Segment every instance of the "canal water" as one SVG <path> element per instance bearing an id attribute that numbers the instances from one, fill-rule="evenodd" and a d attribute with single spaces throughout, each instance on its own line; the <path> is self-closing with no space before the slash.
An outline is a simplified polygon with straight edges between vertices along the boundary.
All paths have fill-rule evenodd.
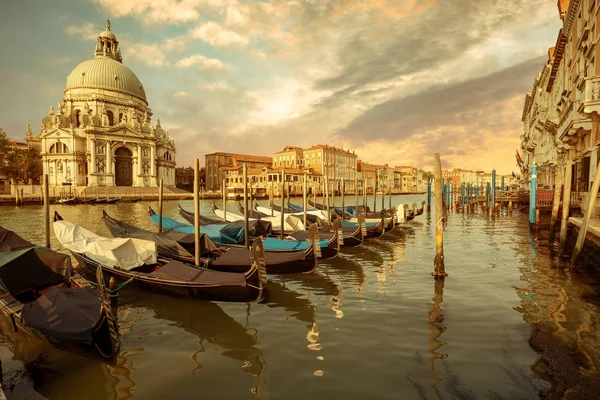
<path id="1" fill-rule="evenodd" d="M 481 214 L 450 213 L 445 235 L 446 269 L 450 276 L 443 282 L 432 280 L 435 221 L 427 212 L 395 231 L 351 249 L 344 249 L 337 258 L 321 262 L 313 275 L 269 276 L 268 293 L 263 303 L 245 304 L 214 303 L 172 298 L 126 287 L 120 292 L 118 316 L 122 347 L 115 366 L 58 351 L 41 341 L 13 331 L 5 317 L 0 317 L 0 359 L 2 363 L 2 385 L 9 399 L 270 399 L 437 399 L 533 399 L 561 393 L 568 388 L 576 390 L 581 381 L 560 375 L 571 367 L 588 378 L 595 375 L 600 353 L 598 288 L 594 281 L 569 271 L 550 256 L 547 245 L 529 235 L 526 215 L 517 211 L 493 219 Z M 104 235 L 109 233 L 101 221 L 102 209 L 117 218 L 150 229 L 155 229 L 147 216 L 147 205 L 157 206 L 156 202 L 97 206 L 50 206 L 69 220 Z M 43 243 L 42 207 L 36 206 L 0 208 L 0 224 L 35 242 Z M 394 196 L 393 204 L 420 202 L 425 196 Z M 176 202 L 164 202 L 165 215 L 178 219 Z M 210 213 L 210 201 L 203 201 L 202 212 Z M 181 201 L 185 208 L 192 209 L 192 201 Z M 59 248 L 53 237 L 53 248 Z"/>

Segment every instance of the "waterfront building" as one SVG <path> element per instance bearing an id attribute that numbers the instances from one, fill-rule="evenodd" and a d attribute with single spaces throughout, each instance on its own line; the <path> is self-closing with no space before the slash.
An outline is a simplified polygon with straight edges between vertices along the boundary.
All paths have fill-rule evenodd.
<path id="1" fill-rule="evenodd" d="M 302 196 L 304 176 L 307 175 L 307 193 L 311 196 L 314 192 L 318 195 L 322 195 L 322 175 L 311 168 L 279 167 L 275 168 L 267 167 L 261 168 L 247 168 L 247 176 L 252 192 L 252 196 L 256 198 L 266 197 L 271 195 L 280 196 L 281 192 L 282 172 L 285 172 L 286 194 L 293 196 Z M 243 166 L 235 167 L 222 167 L 226 177 L 227 192 L 229 197 L 239 197 L 243 195 Z"/>
<path id="2" fill-rule="evenodd" d="M 420 171 L 416 167 L 408 166 L 394 166 L 394 190 L 398 192 L 418 192 L 419 179 Z"/>
<path id="3" fill-rule="evenodd" d="M 0 175 L 0 194 L 11 194 L 11 187 L 15 184 L 20 182 L 15 182 L 11 179 L 10 179 L 5 176 Z M 28 148 L 27 143 L 23 142 L 8 140 L 8 148 L 15 150 L 27 150 Z M 27 181 L 23 183 L 28 183 Z M 38 182 L 33 182 L 36 183 Z"/>
<path id="4" fill-rule="evenodd" d="M 319 144 L 308 148 L 303 148 L 292 146 L 288 146 L 273 155 L 273 168 L 310 168 L 317 173 L 327 176 L 329 186 L 339 193 L 343 179 L 344 185 L 346 193 L 353 193 L 355 189 L 354 184 L 357 177 L 357 158 L 356 153 L 333 146 Z"/>
<path id="5" fill-rule="evenodd" d="M 107 20 L 106 28 L 97 38 L 93 57 L 78 64 L 67 77 L 63 96 L 56 106 L 51 105 L 47 116 L 42 119 L 40 134 L 34 134 L 28 124 L 26 138 L 29 146 L 40 149 L 44 174 L 48 174 L 50 185 L 95 186 L 125 186 L 156 187 L 160 178 L 168 186 L 175 186 L 176 147 L 167 131 L 162 128 L 158 118 L 155 124 L 151 122 L 153 114 L 149 106 L 144 88 L 136 75 L 124 65 L 118 41 Z"/>
<path id="6" fill-rule="evenodd" d="M 272 157 L 220 152 L 205 154 L 206 184 L 206 189 L 220 191 L 222 188 L 223 179 L 227 179 L 227 172 L 231 168 L 237 169 L 246 163 L 247 168 L 260 169 L 267 167 L 270 168 L 273 163 Z"/>
<path id="7" fill-rule="evenodd" d="M 572 174 L 572 197 L 576 201 L 586 198 L 595 174 L 598 158 L 600 139 L 600 47 L 595 45 L 600 35 L 600 2 L 592 0 L 559 0 L 558 5 L 558 13 L 562 23 L 555 45 L 549 49 L 547 61 L 535 80 L 531 91 L 526 94 L 522 113 L 523 131 L 521 138 L 522 159 L 517 151 L 517 159 L 525 185 L 529 180 L 532 165 L 535 161 L 537 167 L 537 180 L 540 187 L 551 189 L 554 185 L 557 168 L 570 169 Z"/>

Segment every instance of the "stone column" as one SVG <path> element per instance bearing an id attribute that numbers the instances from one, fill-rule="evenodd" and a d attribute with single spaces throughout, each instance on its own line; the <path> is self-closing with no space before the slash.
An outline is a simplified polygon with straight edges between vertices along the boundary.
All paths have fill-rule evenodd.
<path id="1" fill-rule="evenodd" d="M 111 146 L 110 141 L 107 140 L 106 143 L 106 174 L 112 174 L 112 159 Z"/>
<path id="2" fill-rule="evenodd" d="M 91 142 L 91 166 L 88 170 L 88 174 L 91 174 L 96 173 L 96 151 L 95 138 L 92 138 L 90 142 Z"/>
<path id="3" fill-rule="evenodd" d="M 155 145 L 152 145 L 150 148 L 151 152 L 150 156 L 151 162 L 151 176 L 156 176 L 156 169 L 155 150 Z"/>
<path id="4" fill-rule="evenodd" d="M 138 174 L 140 177 L 143 173 L 142 162 L 142 144 L 138 144 L 137 158 L 138 168 Z"/>

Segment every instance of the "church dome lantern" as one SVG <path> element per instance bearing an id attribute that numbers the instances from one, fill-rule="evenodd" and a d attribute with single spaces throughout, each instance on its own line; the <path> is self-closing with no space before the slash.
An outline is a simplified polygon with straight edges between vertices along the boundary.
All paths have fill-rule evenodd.
<path id="1" fill-rule="evenodd" d="M 105 30 L 101 32 L 97 39 L 96 47 L 93 58 L 84 61 L 75 67 L 68 76 L 65 89 L 65 94 L 72 89 L 100 89 L 118 92 L 126 95 L 133 96 L 141 100 L 147 105 L 146 94 L 144 89 L 138 77 L 128 68 L 122 64 L 122 59 L 121 54 L 116 37 L 110 30 L 110 22 L 107 21 Z"/>

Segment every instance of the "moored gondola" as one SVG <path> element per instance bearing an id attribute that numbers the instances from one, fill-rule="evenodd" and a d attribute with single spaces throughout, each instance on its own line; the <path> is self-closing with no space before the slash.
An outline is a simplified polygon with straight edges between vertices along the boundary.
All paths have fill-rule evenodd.
<path id="1" fill-rule="evenodd" d="M 57 348 L 104 360 L 110 363 L 114 362 L 120 346 L 118 330 L 110 308 L 101 270 L 94 271 L 99 279 L 98 289 L 94 289 L 90 283 L 73 270 L 70 257 L 47 248 L 37 246 L 23 239 L 13 232 L 0 227 L 0 304 L 2 311 L 8 316 L 15 332 L 21 330 L 39 338 L 47 340 Z"/>
<path id="2" fill-rule="evenodd" d="M 110 217 L 106 214 L 104 221 L 113 236 L 118 237 L 136 237 L 156 241 L 158 251 L 163 257 L 188 260 L 195 254 L 194 234 L 169 230 L 161 233 L 149 232 Z M 316 258 L 312 247 L 308 253 L 304 250 L 280 252 L 276 251 L 265 251 L 265 268 L 267 274 L 306 273 L 312 272 L 316 266 Z M 210 264 L 211 268 L 223 271 L 244 271 L 247 265 L 242 257 L 220 257 Z M 202 243 L 201 248 L 202 254 L 210 258 L 213 250 L 211 246 L 216 245 L 206 236 L 201 234 Z M 226 252 L 239 253 L 244 251 L 250 253 L 240 245 L 219 245 L 219 249 Z M 178 246 L 184 247 L 184 251 L 178 250 Z M 150 207 L 149 212 L 155 215 Z M 244 260 L 249 260 L 247 255 Z"/>
<path id="3" fill-rule="evenodd" d="M 54 231 L 61 244 L 71 252 L 85 270 L 89 272 L 100 266 L 106 275 L 113 277 L 123 285 L 131 283 L 140 288 L 177 296 L 196 298 L 213 301 L 251 302 L 261 299 L 265 280 L 262 274 L 259 260 L 264 259 L 261 239 L 257 239 L 252 246 L 254 261 L 251 268 L 244 273 L 224 272 L 205 269 L 181 261 L 157 257 L 156 242 L 133 238 L 105 238 L 83 228 L 65 221 L 55 211 L 54 218 Z M 248 263 L 248 259 L 242 260 L 233 257 L 232 262 L 241 262 Z"/>

